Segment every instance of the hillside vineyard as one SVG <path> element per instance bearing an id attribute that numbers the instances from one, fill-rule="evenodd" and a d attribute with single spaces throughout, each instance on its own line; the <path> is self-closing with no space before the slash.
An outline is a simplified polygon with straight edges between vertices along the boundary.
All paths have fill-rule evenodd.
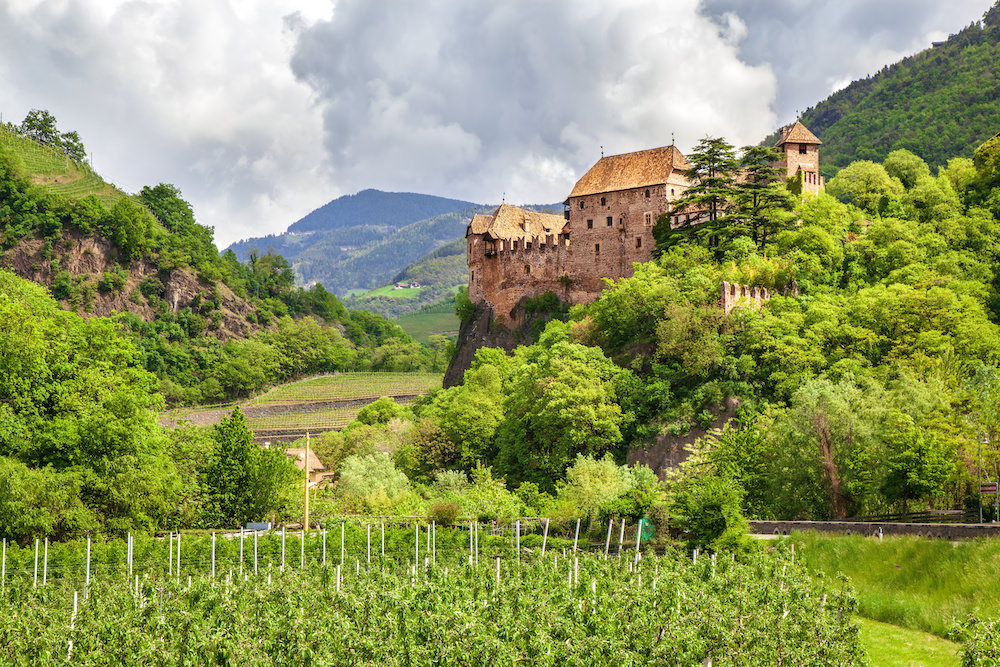
<path id="1" fill-rule="evenodd" d="M 695 217 L 697 212 L 675 210 L 674 204 L 692 184 L 685 174 L 692 166 L 674 145 L 601 158 L 576 184 L 564 202 L 564 216 L 543 214 L 502 203 L 491 215 L 477 214 L 471 220 L 466 231 L 469 295 L 474 304 L 488 304 L 495 315 L 515 323 L 519 301 L 551 292 L 572 304 L 586 304 L 596 299 L 604 288 L 604 279 L 631 277 L 634 264 L 649 261 L 654 244 L 653 227 L 660 215 L 671 214 L 673 224 L 681 223 L 680 216 Z M 799 178 L 804 193 L 817 194 L 825 185 L 819 173 L 819 139 L 799 121 L 783 130 L 776 145 L 784 155 L 780 165 L 788 178 Z"/>

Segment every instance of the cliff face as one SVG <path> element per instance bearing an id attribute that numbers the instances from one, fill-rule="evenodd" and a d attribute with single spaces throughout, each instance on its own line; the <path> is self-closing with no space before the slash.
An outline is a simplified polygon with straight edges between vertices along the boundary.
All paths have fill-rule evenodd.
<path id="1" fill-rule="evenodd" d="M 190 305 L 197 295 L 207 298 L 214 289 L 220 303 L 209 318 L 214 322 L 207 332 L 221 339 L 245 336 L 260 328 L 248 319 L 255 308 L 222 283 L 211 285 L 201 282 L 190 269 L 161 270 L 147 258 L 129 262 L 122 257 L 113 243 L 104 237 L 84 236 L 75 232 L 67 232 L 47 252 L 44 240 L 35 238 L 22 239 L 12 248 L 0 254 L 0 267 L 10 270 L 19 276 L 51 288 L 62 272 L 68 272 L 72 278 L 74 298 L 62 299 L 62 306 L 84 317 L 111 315 L 115 313 L 130 312 L 149 322 L 158 317 L 157 305 L 161 299 L 168 311 L 177 311 Z M 101 290 L 98 286 L 106 271 L 112 271 L 121 266 L 127 273 L 123 286 L 110 290 Z M 140 287 L 145 282 L 147 287 L 146 291 L 156 295 L 152 300 L 144 296 Z"/>
<path id="2" fill-rule="evenodd" d="M 465 371 L 469 369 L 477 350 L 484 347 L 500 348 L 509 353 L 519 345 L 530 345 L 533 341 L 532 331 L 536 322 L 549 318 L 544 314 L 527 315 L 524 311 L 523 300 L 511 312 L 511 319 L 501 315 L 500 323 L 489 304 L 477 304 L 474 316 L 461 324 L 456 346 L 456 353 L 444 376 L 443 386 L 447 388 L 462 383 Z"/>

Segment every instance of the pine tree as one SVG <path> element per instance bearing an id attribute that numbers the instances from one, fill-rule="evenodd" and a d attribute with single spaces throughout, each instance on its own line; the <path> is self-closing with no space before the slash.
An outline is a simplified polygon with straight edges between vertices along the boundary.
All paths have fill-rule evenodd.
<path id="1" fill-rule="evenodd" d="M 775 233 L 789 224 L 792 218 L 788 213 L 794 205 L 794 198 L 782 180 L 783 169 L 777 164 L 781 157 L 780 151 L 766 146 L 748 146 L 743 148 L 740 163 L 741 178 L 735 187 L 735 208 L 729 236 L 745 235 L 750 237 L 761 251 Z"/>

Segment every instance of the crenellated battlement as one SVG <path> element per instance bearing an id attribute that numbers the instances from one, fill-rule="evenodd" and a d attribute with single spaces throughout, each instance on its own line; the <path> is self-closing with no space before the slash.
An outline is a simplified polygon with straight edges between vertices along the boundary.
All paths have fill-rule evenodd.
<path id="1" fill-rule="evenodd" d="M 771 291 L 764 287 L 744 285 L 722 281 L 721 288 L 721 304 L 725 314 L 729 315 L 736 307 L 747 307 L 758 309 L 765 303 L 771 299 L 772 295 L 776 293 Z M 797 283 L 793 281 L 788 287 L 780 292 L 784 295 L 799 296 Z"/>

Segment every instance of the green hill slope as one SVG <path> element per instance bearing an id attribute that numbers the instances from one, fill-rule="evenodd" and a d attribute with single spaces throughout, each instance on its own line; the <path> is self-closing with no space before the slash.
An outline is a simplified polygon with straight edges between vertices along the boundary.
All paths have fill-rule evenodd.
<path id="1" fill-rule="evenodd" d="M 105 206 L 112 204 L 118 199 L 127 195 L 108 183 L 86 163 L 73 161 L 61 150 L 57 147 L 40 143 L 15 132 L 11 124 L 0 124 L 0 147 L 17 156 L 24 170 L 30 174 L 32 182 L 53 193 L 79 199 L 93 193 Z"/>
<path id="2" fill-rule="evenodd" d="M 985 13 L 982 22 L 973 24 L 941 43 L 883 69 L 875 75 L 854 82 L 803 113 L 800 120 L 824 141 L 822 172 L 828 177 L 854 160 L 882 161 L 893 149 L 905 148 L 921 156 L 933 167 L 943 165 L 951 157 L 972 155 L 975 148 L 1000 130 L 1000 4 Z"/>

